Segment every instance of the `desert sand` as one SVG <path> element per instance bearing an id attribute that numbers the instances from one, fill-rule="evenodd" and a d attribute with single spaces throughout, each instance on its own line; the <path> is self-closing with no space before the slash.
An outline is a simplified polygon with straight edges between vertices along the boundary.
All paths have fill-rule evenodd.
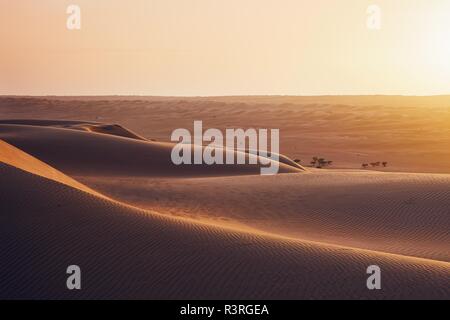
<path id="1" fill-rule="evenodd" d="M 414 299 L 450 299 L 450 170 L 449 97 L 314 97 L 125 98 L 121 97 L 82 98 L 25 98 L 5 97 L 0 99 L 0 289 L 0 298 L 66 299 L 105 298 L 184 299 Z M 193 120 L 203 120 L 209 127 L 280 128 L 282 157 L 278 176 L 260 176 L 258 165 L 198 166 L 174 166 L 170 160 L 170 132 L 177 128 L 191 128 Z M 83 288 L 79 292 L 65 289 L 65 268 L 71 264 L 79 264 L 83 271 Z M 373 264 L 381 266 L 383 290 L 370 291 L 366 287 L 366 268 Z M 306 166 L 313 155 L 324 156 L 336 163 L 330 169 L 317 169 Z M 388 167 L 360 170 L 361 162 L 388 161 Z M 289 159 L 302 159 L 303 168 Z"/>
<path id="2" fill-rule="evenodd" d="M 192 128 L 193 120 L 202 120 L 205 127 L 222 129 L 229 128 L 280 128 L 280 152 L 293 159 L 300 159 L 306 166 L 314 155 L 334 161 L 334 168 L 361 169 L 361 164 L 382 161 L 390 162 L 387 168 L 375 168 L 381 171 L 433 173 L 450 173 L 450 96 L 414 97 L 390 96 L 334 96 L 312 97 L 275 96 L 259 97 L 201 97 L 197 98 L 157 97 L 64 97 L 22 98 L 4 97 L 0 99 L 0 119 L 78 120 L 120 125 L 146 138 L 164 142 L 169 141 L 171 132 L 176 128 Z"/>

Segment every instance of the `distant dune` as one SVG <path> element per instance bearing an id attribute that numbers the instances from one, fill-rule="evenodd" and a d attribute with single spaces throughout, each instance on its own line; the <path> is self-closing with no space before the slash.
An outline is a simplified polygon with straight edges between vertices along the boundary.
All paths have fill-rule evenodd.
<path id="1" fill-rule="evenodd" d="M 330 96 L 308 97 L 284 96 L 206 97 L 101 97 L 0 97 L 0 119 L 79 120 L 96 123 L 119 124 L 142 137 L 164 142 L 169 140 L 171 132 L 177 128 L 192 128 L 193 120 L 202 120 L 205 127 L 222 129 L 229 128 L 280 128 L 280 152 L 292 159 L 301 159 L 303 165 L 308 165 L 314 155 L 334 161 L 334 168 L 360 169 L 362 164 L 380 161 L 388 162 L 387 168 L 374 168 L 379 171 L 437 173 L 450 173 L 450 96 L 415 97 L 399 96 Z"/>
<path id="2" fill-rule="evenodd" d="M 19 119 L 13 119 L 11 120 L 0 120 L 0 124 L 25 125 L 35 126 L 54 127 L 59 127 L 91 132 L 101 133 L 130 138 L 140 140 L 146 140 L 146 139 L 127 129 L 119 125 L 115 124 L 104 124 L 96 122 L 78 121 L 50 120 Z"/>
<path id="3" fill-rule="evenodd" d="M 31 110 L 22 99 L 16 110 L 0 105 L 0 109 L 13 116 L 0 120 L 0 207 L 0 298 L 15 299 L 25 298 L 40 299 L 53 298 L 76 299 L 96 298 L 195 299 L 390 299 L 448 299 L 450 295 L 450 174 L 380 172 L 347 168 L 323 169 L 305 168 L 292 161 L 295 147 L 283 148 L 279 176 L 260 176 L 260 165 L 194 166 L 174 166 L 170 159 L 171 143 L 161 137 L 167 129 L 160 124 L 148 128 L 134 116 L 142 111 L 142 118 L 169 116 L 172 129 L 184 126 L 185 118 L 202 116 L 201 107 L 171 101 L 165 110 L 156 102 L 131 102 L 128 106 L 117 101 L 97 102 L 100 108 L 94 109 L 84 100 L 77 101 L 81 115 L 92 109 L 90 116 L 63 115 L 68 111 L 66 101 L 46 100 L 48 105 L 37 104 L 40 116 L 30 120 L 20 116 L 21 111 Z M 304 137 L 307 146 L 313 134 L 304 128 L 304 134 L 294 135 L 294 121 L 301 114 L 314 118 L 312 108 L 296 112 L 294 107 L 282 107 L 294 110 L 283 115 L 285 132 L 301 144 Z M 66 266 L 79 264 L 83 273 L 82 291 L 65 290 Z M 233 118 L 238 122 L 248 111 L 237 105 L 227 106 L 229 118 L 222 114 L 221 107 L 213 104 L 205 108 L 217 108 L 216 113 L 205 111 L 214 127 L 214 114 L 224 116 L 220 122 L 225 125 Z M 366 288 L 366 268 L 374 263 L 382 268 L 382 291 L 371 291 Z M 282 118 L 278 112 L 252 118 L 254 127 L 261 127 L 273 115 L 275 124 Z M 106 121 L 93 113 L 107 110 L 110 116 L 133 122 L 130 130 L 119 121 Z M 171 117 L 175 110 L 182 113 L 179 118 Z M 266 105 L 257 107 L 266 112 L 271 112 Z M 362 115 L 354 114 L 353 123 Z M 340 116 L 339 110 L 330 120 Z M 127 107 L 131 117 L 125 117 Z"/>

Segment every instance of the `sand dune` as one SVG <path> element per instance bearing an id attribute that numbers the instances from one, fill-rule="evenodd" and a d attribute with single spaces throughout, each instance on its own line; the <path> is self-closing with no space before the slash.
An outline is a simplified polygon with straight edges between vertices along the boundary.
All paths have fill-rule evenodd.
<path id="1" fill-rule="evenodd" d="M 317 244 L 235 231 L 166 217 L 126 207 L 1 163 L 0 205 L 2 216 L 0 250 L 1 254 L 0 273 L 0 298 L 144 298 L 235 299 L 359 298 L 448 298 L 450 285 L 450 264 L 439 262 Z M 381 293 L 365 289 L 365 268 L 375 262 L 382 267 L 384 289 Z M 64 290 L 66 266 L 75 263 L 83 269 L 83 287 L 81 291 Z"/>
<path id="2" fill-rule="evenodd" d="M 174 165 L 171 160 L 172 143 L 163 143 L 124 138 L 113 135 L 99 134 L 91 134 L 87 132 L 62 128 L 24 125 L 0 124 L 0 138 L 72 176 L 148 176 L 156 177 L 173 176 L 209 176 L 255 174 L 260 174 L 260 165 L 195 165 Z M 281 163 L 279 173 L 296 172 L 303 172 L 299 168 Z M 245 154 L 248 164 L 248 158 L 256 156 L 249 154 Z M 202 148 L 198 145 L 193 148 Z"/>
<path id="3" fill-rule="evenodd" d="M 449 217 L 450 199 L 450 177 L 446 175 L 435 175 L 353 172 L 334 170 L 330 172 L 310 172 L 300 175 L 284 175 L 268 177 L 250 176 L 234 179 L 229 177 L 178 179 L 158 179 L 151 181 L 138 178 L 122 178 L 114 180 L 78 177 L 81 181 L 113 198 L 143 208 L 153 209 L 168 214 L 221 223 L 236 224 L 262 231 L 308 240 L 440 260 L 450 262 L 450 221 Z"/>
<path id="4" fill-rule="evenodd" d="M 75 298 L 266 299 L 345 298 L 349 299 L 428 298 L 448 299 L 450 295 L 449 175 L 383 173 L 354 170 L 305 170 L 284 156 L 280 175 L 268 177 L 259 176 L 259 166 L 240 165 L 220 166 L 173 166 L 170 160 L 171 144 L 143 140 L 137 137 L 123 135 L 127 128 L 108 130 L 109 125 L 82 121 L 49 121 L 12 120 L 0 122 L 0 275 L 0 298 Z M 76 292 L 65 290 L 65 268 L 71 264 L 79 264 L 83 271 L 83 290 Z M 366 287 L 366 268 L 374 263 L 382 267 L 383 291 L 369 291 Z M 98 131 L 85 129 L 79 130 L 79 126 L 104 128 Z"/>
<path id="5" fill-rule="evenodd" d="M 80 121 L 49 120 L 18 119 L 11 119 L 9 120 L 0 120 L 0 124 L 38 126 L 71 129 L 99 133 L 128 138 L 146 141 L 149 141 L 128 129 L 116 124 L 106 124 L 90 122 Z M 301 170 L 305 170 L 305 168 L 288 157 L 282 154 L 276 154 L 279 162 Z M 250 153 L 256 155 L 258 154 L 257 150 L 252 150 L 244 149 L 238 151 Z"/>

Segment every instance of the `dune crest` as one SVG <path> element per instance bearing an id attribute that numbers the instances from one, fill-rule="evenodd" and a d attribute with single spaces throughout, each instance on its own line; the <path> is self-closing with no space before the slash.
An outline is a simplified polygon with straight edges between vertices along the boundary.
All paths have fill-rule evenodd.
<path id="1" fill-rule="evenodd" d="M 105 124 L 96 122 L 86 121 L 76 121 L 54 120 L 46 120 L 24 119 L 9 119 L 7 120 L 0 120 L 0 124 L 25 125 L 35 126 L 52 127 L 57 127 L 98 133 L 111 135 L 121 137 L 129 138 L 139 140 L 147 141 L 148 140 L 126 128 L 117 124 Z"/>

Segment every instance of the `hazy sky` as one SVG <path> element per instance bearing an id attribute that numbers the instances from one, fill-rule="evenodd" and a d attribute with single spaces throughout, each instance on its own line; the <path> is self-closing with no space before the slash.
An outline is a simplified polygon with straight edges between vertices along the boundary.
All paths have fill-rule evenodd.
<path id="1" fill-rule="evenodd" d="M 307 95 L 332 94 L 402 94 L 425 95 L 450 93 L 450 0 L 167 0 L 0 0 L 0 94 L 65 95 L 139 94 L 146 95 L 227 95 L 272 94 Z M 77 4 L 81 9 L 81 30 L 68 30 L 66 9 L 69 4 Z M 367 7 L 376 3 L 382 10 L 381 30 L 372 30 L 367 27 Z"/>

